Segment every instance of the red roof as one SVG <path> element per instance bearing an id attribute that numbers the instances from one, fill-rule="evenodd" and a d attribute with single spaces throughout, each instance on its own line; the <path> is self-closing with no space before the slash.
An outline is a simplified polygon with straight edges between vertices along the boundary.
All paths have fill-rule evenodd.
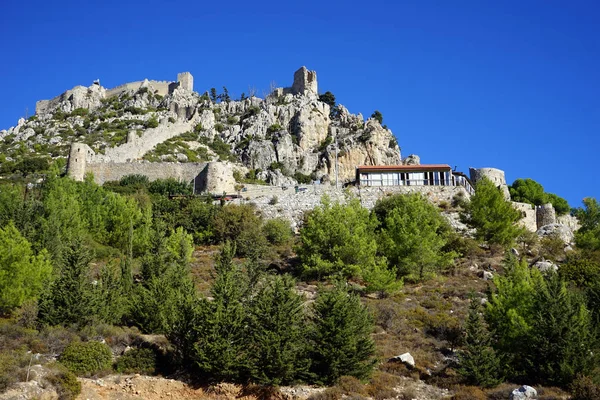
<path id="1" fill-rule="evenodd" d="M 430 171 L 451 170 L 450 166 L 446 164 L 424 164 L 420 165 L 388 165 L 360 166 L 356 167 L 358 171 L 363 171 L 367 172 L 372 171 Z"/>

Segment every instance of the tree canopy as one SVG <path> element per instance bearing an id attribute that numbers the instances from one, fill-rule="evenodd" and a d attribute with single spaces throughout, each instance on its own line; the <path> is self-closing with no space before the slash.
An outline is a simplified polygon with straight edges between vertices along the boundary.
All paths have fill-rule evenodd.
<path id="1" fill-rule="evenodd" d="M 466 205 L 465 216 L 467 222 L 476 229 L 476 238 L 490 243 L 504 245 L 509 245 L 525 230 L 515 224 L 521 217 L 519 211 L 514 208 L 510 202 L 505 200 L 501 191 L 497 188 L 493 182 L 486 178 L 478 181 L 475 187 L 475 193 L 471 198 L 470 202 Z"/>
<path id="2" fill-rule="evenodd" d="M 509 191 L 513 201 L 527 203 L 538 206 L 543 204 L 552 203 L 558 215 L 567 214 L 570 210 L 570 206 L 566 200 L 554 194 L 545 192 L 542 185 L 530 178 L 524 179 L 519 178 L 513 182 L 513 184 L 509 186 Z"/>

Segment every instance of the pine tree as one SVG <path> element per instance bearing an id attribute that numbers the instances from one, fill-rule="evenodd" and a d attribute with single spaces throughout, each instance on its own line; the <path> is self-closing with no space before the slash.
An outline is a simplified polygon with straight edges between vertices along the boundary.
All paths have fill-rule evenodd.
<path id="1" fill-rule="evenodd" d="M 465 217 L 468 223 L 476 229 L 476 238 L 491 243 L 508 246 L 525 230 L 515 224 L 521 217 L 519 211 L 515 209 L 509 201 L 505 200 L 500 189 L 496 187 L 494 183 L 488 179 L 484 178 L 476 184 L 475 193 L 471 198 L 470 202 L 467 206 Z"/>
<path id="2" fill-rule="evenodd" d="M 373 356 L 375 347 L 370 335 L 373 328 L 372 316 L 357 296 L 348 292 L 342 283 L 338 283 L 335 288 L 328 290 L 321 288 L 313 307 L 313 322 L 312 331 L 309 336 L 311 341 L 311 349 L 310 353 L 312 362 L 311 371 L 314 380 L 319 383 L 330 384 L 338 380 L 343 375 L 353 376 L 361 380 L 369 376 L 375 363 Z"/>
<path id="3" fill-rule="evenodd" d="M 584 298 L 577 293 L 570 291 L 556 273 L 545 276 L 544 284 L 537 289 L 534 299 L 534 311 L 532 315 L 528 354 L 530 368 L 528 372 L 530 377 L 539 382 L 556 385 L 566 385 L 572 382 L 577 374 L 587 374 L 591 371 L 594 346 L 596 342 L 591 323 L 591 316 L 585 305 Z"/>
<path id="4" fill-rule="evenodd" d="M 465 347 L 464 351 L 460 356 L 460 367 L 459 372 L 468 380 L 470 384 L 485 387 L 494 387 L 502 381 L 500 377 L 501 369 L 500 361 L 492 346 L 492 341 L 490 333 L 487 328 L 482 312 L 482 308 L 476 299 L 472 299 L 465 327 Z"/>
<path id="5" fill-rule="evenodd" d="M 84 246 L 80 240 L 75 240 L 63 250 L 60 262 L 59 276 L 40 300 L 39 319 L 43 322 L 52 325 L 66 325 L 73 324 L 84 325 L 95 318 L 97 310 L 96 298 L 94 294 L 94 289 L 89 272 L 89 264 L 92 259 L 91 253 Z"/>
<path id="6" fill-rule="evenodd" d="M 216 275 L 214 283 L 211 289 L 212 301 L 203 300 L 199 305 L 195 333 L 196 339 L 193 358 L 200 370 L 219 380 L 231 380 L 236 381 L 248 375 L 247 323 L 248 311 L 245 302 L 246 286 L 247 284 L 238 266 L 233 263 L 235 248 L 228 241 L 223 247 L 215 265 Z"/>
<path id="7" fill-rule="evenodd" d="M 295 281 L 288 276 L 266 276 L 250 305 L 248 345 L 250 358 L 252 380 L 260 383 L 276 385 L 291 383 L 307 372 L 308 364 L 305 341 L 306 333 L 306 321 L 303 305 L 303 298 L 295 292 Z"/>

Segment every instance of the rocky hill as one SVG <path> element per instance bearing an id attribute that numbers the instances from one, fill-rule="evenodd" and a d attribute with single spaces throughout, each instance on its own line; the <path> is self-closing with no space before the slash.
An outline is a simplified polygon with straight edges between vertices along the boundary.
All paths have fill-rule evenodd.
<path id="1" fill-rule="evenodd" d="M 284 185 L 313 180 L 330 181 L 335 179 L 335 160 L 337 151 L 339 179 L 343 182 L 353 180 L 356 165 L 401 164 L 401 155 L 395 136 L 375 118 L 364 119 L 361 114 L 355 115 L 329 97 L 319 97 L 315 72 L 302 67 L 294 75 L 294 84 L 289 88 L 276 88 L 264 99 L 253 96 L 232 100 L 226 91 L 218 94 L 215 90 L 201 94 L 193 90 L 193 77 L 188 73 L 179 74 L 177 82 L 142 81 L 123 85 L 113 89 L 106 89 L 97 82 L 88 87 L 78 86 L 53 99 L 38 102 L 35 115 L 26 120 L 21 118 L 15 127 L 0 131 L 0 171 L 4 174 L 19 170 L 22 161 L 36 157 L 59 159 L 67 157 L 72 142 L 86 143 L 105 162 L 159 162 L 168 161 L 181 163 L 226 160 L 238 164 L 245 175 L 242 179 L 261 180 L 274 185 Z"/>

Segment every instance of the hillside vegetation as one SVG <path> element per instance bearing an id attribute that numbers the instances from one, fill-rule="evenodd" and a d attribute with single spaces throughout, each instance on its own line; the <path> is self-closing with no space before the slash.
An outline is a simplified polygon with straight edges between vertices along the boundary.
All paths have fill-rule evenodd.
<path id="1" fill-rule="evenodd" d="M 507 204 L 498 188 L 482 180 L 470 202 L 457 198 L 453 206 L 476 231 L 474 238 L 460 236 L 449 227 L 440 210 L 418 195 L 395 195 L 382 198 L 371 212 L 353 200 L 342 206 L 323 197 L 322 205 L 306 215 L 300 231 L 294 235 L 287 220 L 263 220 L 250 205 L 230 205 L 205 197 L 181 196 L 170 199 L 169 194 L 188 194 L 189 186 L 172 180 L 151 182 L 137 175 L 100 187 L 91 181 L 77 182 L 51 173 L 35 185 L 6 184 L 0 186 L 0 359 L 0 391 L 26 380 L 30 364 L 43 364 L 47 375 L 35 378 L 59 391 L 61 398 L 74 398 L 80 387 L 75 377 L 97 377 L 121 372 L 175 376 L 208 389 L 222 382 L 264 386 L 275 397 L 278 385 L 323 384 L 330 388 L 311 395 L 315 398 L 418 398 L 421 380 L 455 398 L 505 398 L 519 384 L 535 385 L 541 398 L 558 398 L 571 390 L 579 400 L 598 392 L 598 325 L 600 278 L 598 202 L 589 198 L 577 212 L 582 226 L 576 236 L 576 247 L 568 250 L 558 237 L 539 238 L 512 226 L 519 217 L 502 211 Z M 530 267 L 543 257 L 559 265 L 557 272 Z M 409 352 L 415 363 L 397 361 L 396 356 Z"/>

